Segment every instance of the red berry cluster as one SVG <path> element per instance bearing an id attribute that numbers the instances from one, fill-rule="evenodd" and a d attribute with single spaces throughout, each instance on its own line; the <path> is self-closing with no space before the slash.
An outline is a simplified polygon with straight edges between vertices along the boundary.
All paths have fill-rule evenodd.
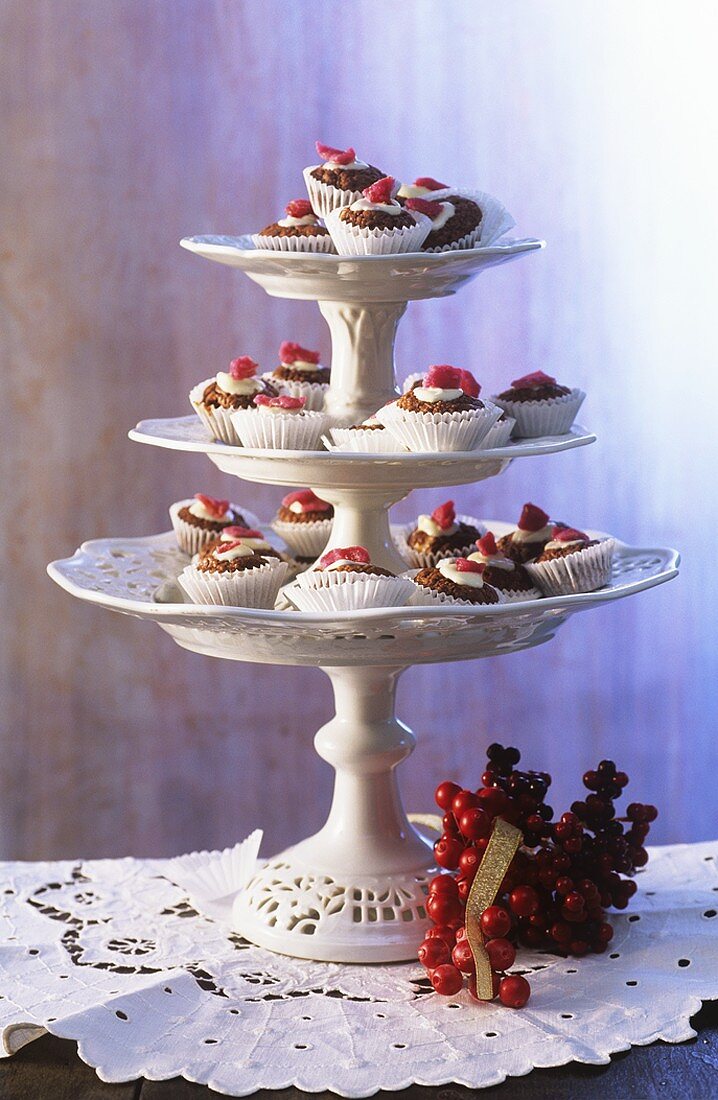
<path id="1" fill-rule="evenodd" d="M 479 790 L 472 791 L 447 780 L 435 789 L 436 804 L 443 810 L 443 833 L 433 846 L 438 865 L 455 874 L 440 874 L 431 881 L 426 909 L 433 923 L 417 953 L 437 993 L 454 996 L 462 987 L 467 974 L 469 991 L 476 997 L 473 956 L 466 937 L 464 905 L 486 850 L 495 818 L 501 818 L 523 831 L 523 841 L 502 883 L 495 903 L 482 913 L 481 929 L 494 975 L 494 995 L 510 1007 L 523 1007 L 530 995 L 530 985 L 522 976 L 504 974 L 514 963 L 517 944 L 575 957 L 605 951 L 614 931 L 604 912 L 608 908 L 625 909 L 637 886 L 629 877 L 648 861 L 644 843 L 657 812 L 654 806 L 631 802 L 623 819 L 616 818 L 615 802 L 629 781 L 627 775 L 606 759 L 582 778 L 589 793 L 554 822 L 554 812 L 545 800 L 552 778 L 545 772 L 519 771 L 520 751 L 494 743 L 487 750 L 488 763 Z"/>

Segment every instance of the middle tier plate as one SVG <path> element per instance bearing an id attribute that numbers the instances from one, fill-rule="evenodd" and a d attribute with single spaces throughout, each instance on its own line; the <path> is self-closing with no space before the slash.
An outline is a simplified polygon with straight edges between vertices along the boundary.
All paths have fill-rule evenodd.
<path id="1" fill-rule="evenodd" d="M 253 482 L 278 485 L 306 485 L 316 489 L 349 489 L 396 490 L 396 500 L 414 489 L 439 487 L 477 482 L 501 473 L 513 459 L 555 453 L 594 443 L 596 436 L 580 425 L 575 425 L 567 435 L 513 441 L 505 447 L 463 452 L 401 453 L 374 454 L 264 450 L 236 447 L 208 439 L 206 431 L 196 416 L 141 421 L 128 435 L 134 441 L 175 450 L 204 453 L 223 471 Z"/>

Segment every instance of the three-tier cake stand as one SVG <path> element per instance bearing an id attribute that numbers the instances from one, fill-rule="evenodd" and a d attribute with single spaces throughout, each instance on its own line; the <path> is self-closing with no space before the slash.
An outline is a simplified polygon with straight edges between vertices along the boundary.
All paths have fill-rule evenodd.
<path id="1" fill-rule="evenodd" d="M 515 652 L 547 642 L 569 616 L 665 582 L 677 574 L 678 555 L 671 549 L 632 547 L 618 542 L 610 584 L 598 592 L 500 605 L 414 607 L 317 614 L 301 613 L 279 605 L 274 611 L 186 604 L 175 579 L 186 562 L 171 533 L 140 538 L 98 540 L 84 544 L 71 558 L 50 564 L 49 575 L 73 595 L 108 608 L 157 622 L 183 649 L 233 660 L 323 668 L 333 684 L 336 714 L 315 736 L 316 751 L 336 769 L 330 816 L 319 832 L 262 864 L 234 904 L 236 930 L 260 946 L 301 958 L 339 962 L 388 962 L 412 958 L 428 924 L 425 905 L 428 880 L 434 872 L 431 846 L 406 819 L 394 770 L 414 749 L 415 735 L 395 717 L 394 699 L 400 673 L 413 664 L 466 660 Z M 538 239 L 504 240 L 490 247 L 440 253 L 357 258 L 255 250 L 247 237 L 193 237 L 181 242 L 191 252 L 242 270 L 272 296 L 316 301 L 332 332 L 332 368 L 327 407 L 335 423 L 356 424 L 395 396 L 394 351 L 395 331 L 409 301 L 448 296 L 484 270 L 544 247 Z M 263 450 L 234 447 L 209 440 L 197 417 L 142 421 L 129 435 L 135 441 L 176 450 L 205 453 L 220 470 L 250 481 L 281 486 L 309 486 L 335 507 L 329 547 L 365 545 L 376 563 L 396 572 L 408 568 L 395 546 L 388 509 L 414 489 L 474 483 L 501 473 L 513 459 L 558 452 L 592 443 L 596 437 L 576 425 L 566 436 L 520 441 L 489 451 L 425 454 L 373 454 Z M 511 524 L 486 520 L 497 536 L 513 528 Z"/>

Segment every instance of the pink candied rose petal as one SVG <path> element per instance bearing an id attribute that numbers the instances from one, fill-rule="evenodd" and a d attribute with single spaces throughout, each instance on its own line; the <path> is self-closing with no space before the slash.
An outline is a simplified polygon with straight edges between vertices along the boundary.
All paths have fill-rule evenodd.
<path id="1" fill-rule="evenodd" d="M 548 514 L 538 507 L 528 501 L 523 507 L 518 523 L 519 529 L 530 532 L 534 532 L 540 530 L 548 524 L 549 520 Z"/>
<path id="2" fill-rule="evenodd" d="M 281 363 L 290 364 L 298 360 L 318 364 L 320 360 L 320 355 L 319 351 L 306 349 L 297 343 L 289 341 L 283 341 L 280 346 L 278 354 Z"/>
<path id="3" fill-rule="evenodd" d="M 389 175 L 379 180 L 362 191 L 363 196 L 370 202 L 378 204 L 385 204 L 391 202 L 395 192 L 395 179 Z"/>
<path id="4" fill-rule="evenodd" d="M 494 556 L 498 555 L 498 549 L 493 532 L 489 531 L 476 542 L 476 545 L 479 552 L 486 556 Z"/>
<path id="5" fill-rule="evenodd" d="M 311 204 L 308 199 L 293 199 L 286 205 L 285 210 L 286 214 L 291 217 L 300 218 L 314 214 Z"/>
<path id="6" fill-rule="evenodd" d="M 213 498 L 204 494 L 196 493 L 194 499 L 201 503 L 206 510 L 219 519 L 227 513 L 230 503 L 228 500 Z"/>
<path id="7" fill-rule="evenodd" d="M 442 530 L 446 530 L 454 524 L 456 516 L 454 502 L 449 500 L 436 508 L 431 514 L 431 517 Z"/>
<path id="8" fill-rule="evenodd" d="M 459 371 L 460 377 L 460 387 L 466 395 L 476 398 L 479 396 L 481 389 L 480 385 L 471 372 L 462 369 Z"/>
<path id="9" fill-rule="evenodd" d="M 302 508 L 302 512 L 327 511 L 331 510 L 331 505 L 317 496 L 311 489 L 304 489 L 295 491 L 286 495 L 282 500 L 282 506 L 287 508 L 296 503 L 300 504 Z"/>
<path id="10" fill-rule="evenodd" d="M 222 533 L 224 537 L 228 536 L 232 539 L 236 540 L 240 540 L 244 538 L 264 538 L 263 533 L 257 530 L 236 525 L 231 525 L 224 528 Z"/>
<path id="11" fill-rule="evenodd" d="M 351 147 L 345 150 L 334 148 L 323 144 L 318 141 L 315 144 L 318 155 L 325 161 L 331 161 L 340 165 L 344 165 L 352 163 L 356 158 L 355 150 Z"/>
<path id="12" fill-rule="evenodd" d="M 443 205 L 439 202 L 426 200 L 421 198 L 411 198 L 406 200 L 405 207 L 412 211 L 416 211 L 425 215 L 433 220 L 441 214 Z"/>
<path id="13" fill-rule="evenodd" d="M 429 387 L 435 387 L 441 389 L 451 389 L 460 388 L 460 376 L 461 372 L 456 368 L 448 364 L 430 365 L 424 379 L 424 386 Z"/>
<path id="14" fill-rule="evenodd" d="M 453 564 L 458 572 L 462 572 L 483 573 L 486 568 L 485 563 L 481 563 L 464 558 L 455 558 Z"/>
<path id="15" fill-rule="evenodd" d="M 233 379 L 237 380 L 246 379 L 254 376 L 258 368 L 258 363 L 249 356 L 241 356 L 231 361 L 229 367 L 229 373 Z"/>
<path id="16" fill-rule="evenodd" d="M 418 177 L 414 182 L 414 186 L 418 187 L 422 187 L 432 191 L 447 189 L 449 185 L 442 183 L 431 177 Z"/>
<path id="17" fill-rule="evenodd" d="M 539 370 L 516 379 L 511 382 L 511 387 L 516 389 L 533 388 L 538 388 L 544 385 L 556 385 L 556 379 L 546 374 L 543 371 Z"/>
<path id="18" fill-rule="evenodd" d="M 337 548 L 329 551 L 321 558 L 319 564 L 320 568 L 325 568 L 337 561 L 342 560 L 346 560 L 362 564 L 370 564 L 370 556 L 367 550 L 361 546 L 353 546 L 345 548 Z"/>
<path id="19" fill-rule="evenodd" d="M 254 397 L 254 404 L 260 406 L 290 410 L 302 409 L 306 402 L 306 397 L 294 397 L 287 395 L 282 395 L 271 397 L 263 394 L 259 394 Z"/>
<path id="20" fill-rule="evenodd" d="M 589 536 L 585 533 L 575 528 L 554 526 L 552 530 L 552 540 L 562 542 L 583 541 L 587 542 L 590 541 Z"/>

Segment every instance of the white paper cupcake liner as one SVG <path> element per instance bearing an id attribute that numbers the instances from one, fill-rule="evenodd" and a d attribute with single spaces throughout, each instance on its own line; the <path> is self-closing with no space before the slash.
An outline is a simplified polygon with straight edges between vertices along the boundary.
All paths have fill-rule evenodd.
<path id="1" fill-rule="evenodd" d="M 279 378 L 269 371 L 263 375 L 263 379 L 275 387 L 280 393 L 299 398 L 305 397 L 305 410 L 323 412 L 325 395 L 329 389 L 329 383 L 296 381 Z"/>
<path id="2" fill-rule="evenodd" d="M 248 448 L 259 448 L 306 451 L 322 450 L 321 437 L 330 422 L 328 416 L 320 412 L 282 413 L 264 413 L 256 409 L 242 409 L 233 411 L 232 422 L 241 444 Z"/>
<path id="3" fill-rule="evenodd" d="M 467 451 L 478 449 L 483 439 L 502 413 L 497 406 L 487 403 L 483 409 L 450 413 L 411 412 L 397 407 L 396 402 L 379 409 L 375 416 L 397 440 L 413 452 L 444 452 Z"/>
<path id="4" fill-rule="evenodd" d="M 241 890 L 255 873 L 262 836 L 262 830 L 257 829 L 242 842 L 220 852 L 199 851 L 175 857 L 167 861 L 164 874 L 185 892 L 193 906 L 201 912 L 204 904 L 222 901 L 233 896 Z"/>
<path id="5" fill-rule="evenodd" d="M 394 533 L 394 541 L 398 551 L 413 570 L 434 567 L 438 561 L 448 557 L 465 557 L 476 551 L 475 543 L 456 549 L 449 549 L 443 552 L 431 553 L 421 553 L 410 547 L 408 543 L 409 536 L 416 527 L 416 524 L 409 523 Z M 457 514 L 456 521 L 474 526 L 482 537 L 486 532 L 487 528 L 474 517 Z"/>
<path id="6" fill-rule="evenodd" d="M 513 432 L 516 438 L 533 438 L 568 434 L 586 395 L 581 389 L 573 388 L 570 394 L 538 401 L 513 401 L 492 397 L 492 400 L 517 422 Z"/>
<path id="7" fill-rule="evenodd" d="M 169 509 L 169 515 L 180 549 L 191 556 L 197 553 L 206 545 L 220 536 L 221 531 L 212 531 L 201 528 L 188 523 L 179 517 L 180 510 L 195 503 L 194 497 L 173 503 Z M 256 528 L 260 522 L 254 514 L 246 509 L 232 505 L 240 512 L 250 528 Z"/>
<path id="8" fill-rule="evenodd" d="M 406 453 L 407 448 L 399 443 L 388 430 L 352 430 L 348 428 L 332 428 L 325 439 L 328 449 L 345 452 L 382 454 L 391 453 Z"/>
<path id="9" fill-rule="evenodd" d="M 313 178 L 311 172 L 321 165 L 308 166 L 303 171 L 303 175 L 308 194 L 313 210 L 320 218 L 325 219 L 333 210 L 350 205 L 362 197 L 361 190 L 344 191 L 329 184 L 323 183 Z"/>
<path id="10" fill-rule="evenodd" d="M 512 591 L 501 589 L 492 585 L 498 593 L 501 598 L 501 603 L 514 603 L 541 598 L 543 594 L 537 587 L 522 591 Z"/>
<path id="11" fill-rule="evenodd" d="M 436 591 L 413 582 L 414 592 L 411 602 L 413 606 L 452 605 L 466 607 L 496 607 L 504 602 L 502 593 L 497 590 L 498 602 L 493 604 L 475 604 L 470 601 L 453 597 L 445 593 Z"/>
<path id="12" fill-rule="evenodd" d="M 488 247 L 496 242 L 511 229 L 516 225 L 515 221 L 500 201 L 490 194 L 461 187 L 451 187 L 429 194 L 425 198 L 439 202 L 444 201 L 452 194 L 458 195 L 474 202 L 479 206 L 482 212 L 482 220 L 479 227 L 479 238 L 473 245 L 465 245 L 461 247 Z"/>
<path id="13" fill-rule="evenodd" d="M 285 521 L 275 518 L 270 525 L 272 529 L 290 548 L 295 557 L 310 558 L 315 559 L 320 556 L 327 544 L 331 533 L 333 520 L 329 519 L 304 523 L 300 522 L 294 523 Z"/>
<path id="14" fill-rule="evenodd" d="M 610 579 L 613 554 L 616 544 L 614 538 L 606 538 L 595 545 L 560 558 L 542 562 L 526 563 L 525 567 L 535 583 L 546 596 L 555 596 L 591 592 L 605 586 Z"/>
<path id="15" fill-rule="evenodd" d="M 186 566 L 177 579 L 180 586 L 194 604 L 214 605 L 272 609 L 280 587 L 287 581 L 290 572 L 287 563 L 278 559 L 274 559 L 260 566 L 235 572 L 215 573 L 201 572 L 192 565 Z"/>
<path id="16" fill-rule="evenodd" d="M 426 247 L 422 250 L 431 253 L 437 253 L 455 250 L 462 250 L 477 247 L 480 241 L 482 229 L 481 224 L 473 230 L 456 240 L 440 246 Z"/>
<path id="17" fill-rule="evenodd" d="M 208 379 L 196 385 L 190 392 L 189 399 L 192 407 L 204 425 L 212 438 L 233 446 L 241 445 L 231 420 L 234 409 L 214 408 L 208 408 L 202 404 L 202 397 L 206 387 L 215 379 Z"/>
<path id="18" fill-rule="evenodd" d="M 503 447 L 509 443 L 516 423 L 513 417 L 506 415 L 505 420 L 497 420 L 483 439 L 481 445 L 481 450 Z"/>
<path id="19" fill-rule="evenodd" d="M 424 215 L 414 213 L 416 224 L 412 226 L 398 227 L 394 229 L 372 229 L 350 225 L 340 219 L 340 211 L 334 211 L 327 216 L 326 223 L 339 255 L 384 255 L 414 252 L 419 252 L 431 228 L 431 220 Z"/>
<path id="20" fill-rule="evenodd" d="M 389 577 L 360 573 L 315 570 L 302 573 L 291 588 L 287 590 L 287 596 L 300 611 L 330 611 L 339 612 L 373 608 L 397 607 L 406 605 L 413 594 L 414 583 L 403 577 Z"/>
<path id="21" fill-rule="evenodd" d="M 252 234 L 251 238 L 256 249 L 273 251 L 311 253 L 335 253 L 335 247 L 330 235 L 325 234 L 312 236 L 297 235 L 287 236 L 267 236 L 260 234 Z"/>

